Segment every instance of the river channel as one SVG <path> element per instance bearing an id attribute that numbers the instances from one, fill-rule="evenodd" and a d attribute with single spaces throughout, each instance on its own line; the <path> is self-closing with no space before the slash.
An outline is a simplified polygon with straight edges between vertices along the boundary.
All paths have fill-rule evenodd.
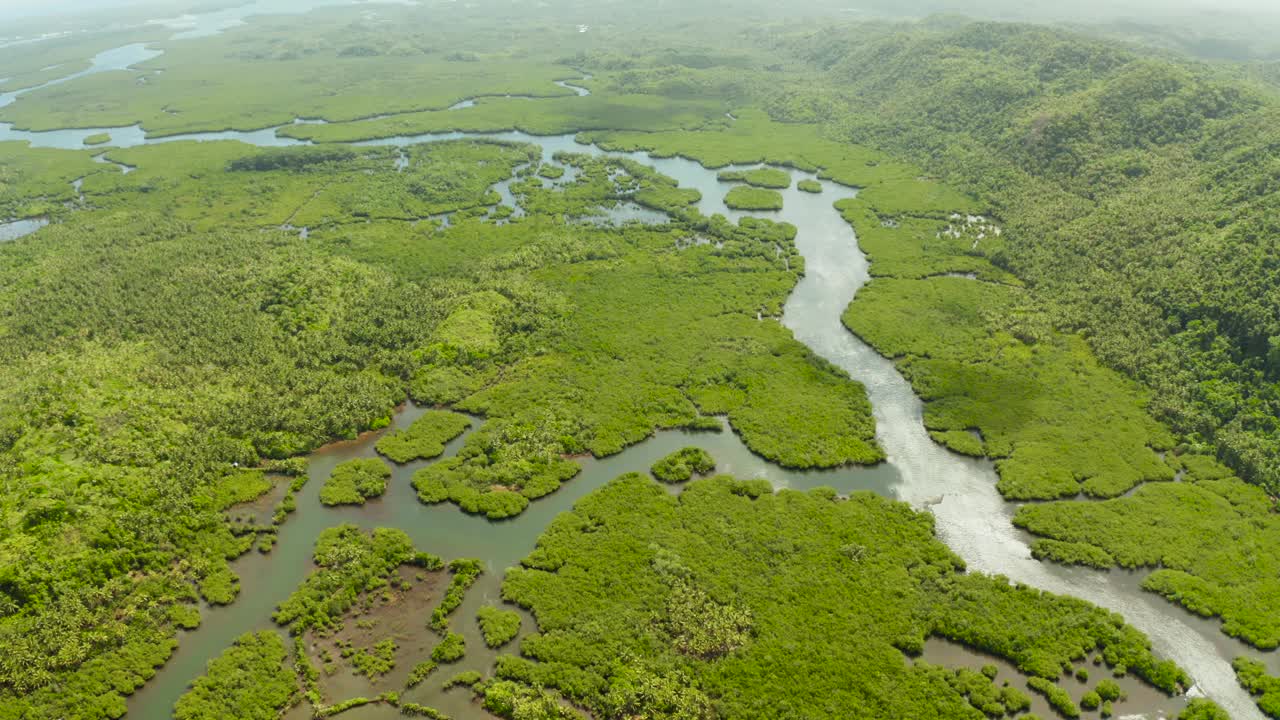
<path id="1" fill-rule="evenodd" d="M 844 328 L 839 318 L 859 288 L 869 280 L 868 265 L 851 228 L 831 206 L 855 191 L 826 182 L 821 194 L 784 190 L 784 210 L 767 215 L 797 225 L 797 247 L 806 260 L 806 273 L 789 298 L 781 321 L 802 342 L 865 385 L 875 411 L 878 439 L 888 455 L 888 463 L 876 468 L 820 473 L 791 473 L 754 457 L 731 433 L 691 437 L 666 432 L 613 458 L 586 461 L 583 474 L 514 521 L 496 524 L 464 516 L 451 506 L 422 507 L 408 488 L 408 469 L 398 469 L 390 497 L 361 510 L 338 511 L 322 508 L 315 499 L 315 480 L 299 499 L 299 518 L 291 519 L 281 531 L 280 542 L 270 556 L 243 559 L 244 592 L 233 607 L 209 611 L 205 627 L 185 638 L 177 656 L 132 701 L 137 717 L 162 718 L 204 663 L 240 632 L 269 625 L 271 610 L 306 574 L 312 542 L 322 528 L 347 520 L 368 527 L 386 525 L 404 528 L 423 549 L 449 557 L 481 557 L 493 571 L 475 588 L 475 596 L 496 598 L 499 574 L 526 554 L 549 519 L 591 490 L 624 471 L 643 471 L 654 459 L 692 440 L 710 449 L 721 463 L 719 471 L 770 478 L 778 487 L 833 486 L 840 490 L 870 489 L 934 512 L 940 537 L 976 571 L 1002 575 L 1045 590 L 1078 596 L 1117 612 L 1150 636 L 1157 652 L 1178 662 L 1197 682 L 1192 694 L 1206 693 L 1240 720 L 1263 718 L 1250 698 L 1237 684 L 1229 661 L 1239 654 L 1260 655 L 1219 632 L 1216 622 L 1199 619 L 1140 589 L 1141 575 L 1061 567 L 1032 560 L 1026 535 L 1010 523 L 1015 507 L 998 496 L 993 464 L 956 455 L 933 442 L 923 427 L 923 405 L 894 366 Z M 683 158 L 652 158 L 643 153 L 611 153 L 577 143 L 572 136 L 538 137 L 512 131 L 482 137 L 540 144 L 547 162 L 559 151 L 628 157 L 644 163 L 702 193 L 699 211 L 735 218 L 753 214 L 726 209 L 722 199 L 732 184 L 718 181 L 716 172 Z M 373 456 L 372 440 L 317 454 L 312 472 L 322 478 L 334 462 L 331 452 Z M 365 145 L 399 146 L 473 137 L 460 132 L 370 140 Z M 1146 707 L 1124 707 L 1124 714 L 1155 718 L 1175 715 L 1182 700 L 1154 700 Z M 465 692 L 458 691 L 432 702 L 455 716 L 466 712 Z M 378 708 L 366 708 L 358 716 L 374 717 Z M 796 180 L 813 176 L 792 172 Z"/>
<path id="2" fill-rule="evenodd" d="M 270 613 L 309 572 L 312 543 L 323 528 L 348 521 L 364 527 L 398 527 L 409 533 L 419 548 L 446 557 L 478 557 L 490 570 L 473 588 L 455 620 L 456 629 L 466 629 L 471 650 L 459 669 L 483 669 L 492 657 L 475 635 L 474 609 L 484 602 L 497 600 L 502 571 L 525 556 L 551 518 L 600 485 L 624 472 L 645 470 L 655 459 L 691 442 L 707 448 L 719 460 L 719 471 L 767 478 L 779 487 L 833 486 L 842 492 L 867 488 L 934 513 L 939 536 L 975 570 L 995 574 L 1045 590 L 1080 597 L 1119 613 L 1151 638 L 1155 651 L 1184 667 L 1197 682 L 1191 693 L 1209 695 L 1239 720 L 1262 720 L 1262 715 L 1236 681 L 1229 660 L 1242 654 L 1260 657 L 1276 670 L 1275 654 L 1260 654 L 1220 633 L 1217 622 L 1199 619 L 1140 589 L 1141 574 L 1065 568 L 1032 560 L 1026 536 L 1009 522 L 1016 508 L 998 495 L 992 463 L 960 457 L 933 442 L 924 429 L 922 404 L 895 366 L 843 328 L 839 318 L 856 293 L 869 279 L 867 262 L 850 227 L 831 205 L 856 191 L 825 182 L 821 194 L 785 189 L 783 211 L 762 214 L 797 226 L 796 245 L 806 261 L 806 273 L 790 296 L 781 321 L 800 341 L 866 386 L 877 421 L 877 438 L 889 457 L 880 467 L 815 473 L 787 472 L 752 455 L 731 432 L 697 434 L 665 432 L 612 458 L 583 460 L 583 473 L 512 521 L 496 523 L 464 515 L 452 505 L 429 507 L 418 504 L 408 480 L 420 464 L 396 468 L 387 496 L 358 509 L 322 508 L 317 499 L 319 484 L 337 462 L 352 457 L 372 457 L 376 435 L 322 449 L 311 458 L 311 481 L 298 498 L 298 512 L 282 526 L 277 544 L 268 556 L 253 552 L 235 563 L 243 582 L 240 598 L 230 607 L 205 609 L 202 627 L 183 635 L 178 653 L 130 701 L 130 718 L 168 719 L 175 700 L 212 659 L 244 631 L 271 627 Z M 732 184 L 719 181 L 715 172 L 683 158 L 653 158 L 641 153 L 611 153 L 575 142 L 572 136 L 539 137 L 512 132 L 480 135 L 447 133 L 380 139 L 364 145 L 402 146 L 470 137 L 482 137 L 540 144 L 547 162 L 559 151 L 628 157 L 644 163 L 702 193 L 700 212 L 736 218 L 752 214 L 727 210 L 722 199 Z M 103 149 L 156 142 L 236 140 L 262 146 L 300 144 L 297 140 L 276 136 L 276 127 L 250 132 L 205 133 L 148 139 L 140 128 L 87 129 L 25 132 L 0 123 L 0 139 L 26 140 L 37 146 L 84 150 L 84 137 L 108 131 L 113 139 Z M 432 705 L 457 718 L 478 715 L 463 690 L 406 693 L 406 699 Z M 1153 696 L 1139 707 L 1136 701 L 1120 709 L 1123 716 L 1172 717 L 1183 701 Z M 390 708 L 369 705 L 343 716 L 366 718 L 394 716 Z M 396 427 L 410 422 L 420 410 L 409 406 L 395 418 Z M 135 58 L 150 51 L 132 47 Z M 793 171 L 796 180 L 814 176 Z M 461 440 L 451 443 L 449 453 L 456 452 Z"/>

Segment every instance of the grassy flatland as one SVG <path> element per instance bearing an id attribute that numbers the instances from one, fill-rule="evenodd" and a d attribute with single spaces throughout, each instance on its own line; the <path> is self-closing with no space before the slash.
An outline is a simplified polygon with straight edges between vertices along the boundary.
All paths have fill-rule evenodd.
<path id="1" fill-rule="evenodd" d="M 134 71 L 104 72 L 29 93 L 4 111 L 4 117 L 22 128 L 115 127 L 140 123 L 155 135 L 226 129 L 248 130 L 290 123 L 297 117 L 345 121 L 376 114 L 442 109 L 471 96 L 513 94 L 549 97 L 575 95 L 553 82 L 573 73 L 545 51 L 535 58 L 512 55 L 512 48 L 490 43 L 470 54 L 440 49 L 439 39 L 408 35 L 398 23 L 412 22 L 411 8 L 380 8 L 378 18 L 362 17 L 341 9 L 322 9 L 309 14 L 304 30 L 290 23 L 257 22 L 210 37 L 159 43 L 165 54 L 140 66 L 142 70 L 164 69 L 140 84 Z M 387 36 L 400 38 L 389 47 Z"/>
<path id="2" fill-rule="evenodd" d="M 555 98 L 535 101 L 496 98 L 479 101 L 474 107 L 449 111 L 431 111 L 400 114 L 385 118 L 321 125 L 301 125 L 284 128 L 281 135 L 319 142 L 348 142 L 405 135 L 451 132 L 499 132 L 517 130 L 539 135 L 564 134 L 587 130 L 621 129 L 645 132 L 700 127 L 723 112 L 723 104 L 713 99 L 687 98 L 670 98 L 654 95 L 635 95 L 601 94 L 582 97 Z"/>
<path id="3" fill-rule="evenodd" d="M 288 223 L 296 227 L 355 223 L 390 219 L 411 221 L 460 210 L 485 210 L 499 201 L 488 189 L 537 157 L 535 147 L 477 140 L 416 146 L 404 149 L 407 164 L 398 171 L 399 152 L 392 148 L 349 148 L 345 147 L 262 149 L 235 142 L 187 142 L 110 150 L 110 159 L 139 168 L 130 174 L 100 173 L 87 179 L 83 187 L 98 206 L 156 210 L 204 228 L 225 227 L 229 220 L 240 225 L 271 227 Z M 193 185 L 193 174 L 203 193 L 186 193 Z"/>
<path id="4" fill-rule="evenodd" d="M 659 156 L 682 156 L 697 160 L 707 167 L 716 168 L 729 165 L 765 163 L 808 171 L 820 171 L 821 176 L 845 185 L 861 187 L 860 198 L 882 212 L 948 212 L 972 206 L 973 201 L 950 187 L 922 176 L 917 167 L 893 161 L 883 154 L 864 146 L 837 141 L 826 136 L 820 125 L 777 123 L 759 109 L 738 110 L 738 119 L 722 128 L 641 133 L 604 131 L 584 133 L 584 138 L 597 142 L 607 149 L 652 151 Z"/>
<path id="5" fill-rule="evenodd" d="M 159 40 L 169 34 L 162 28 L 135 26 L 125 29 L 115 29 L 98 32 L 85 32 L 82 27 L 76 33 L 65 33 L 58 37 L 50 37 L 34 43 L 16 43 L 0 48 L 0 69 L 4 79 L 0 83 L 0 92 L 8 92 L 32 87 L 88 69 L 92 57 L 100 52 L 139 42 Z"/>
<path id="6" fill-rule="evenodd" d="M 73 180 L 116 169 L 93 162 L 89 153 L 49 149 L 35 149 L 28 147 L 25 142 L 0 142 L 0 221 L 41 216 L 58 216 L 66 213 L 65 204 L 74 200 L 76 195 L 72 185 Z"/>

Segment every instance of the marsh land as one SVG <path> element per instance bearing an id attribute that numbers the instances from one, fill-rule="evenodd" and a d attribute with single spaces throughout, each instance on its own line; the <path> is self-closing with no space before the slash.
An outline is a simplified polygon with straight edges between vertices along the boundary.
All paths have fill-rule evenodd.
<path id="1" fill-rule="evenodd" d="M 611 5 L 494 6 L 484 2 L 208 8 L 0 47 L 0 563 L 0 719 L 481 718 L 819 718 L 1280 717 L 1280 294 L 1272 140 L 1280 105 L 1263 67 L 1202 61 L 1071 31 L 946 17 L 917 22 L 855 21 L 818 2 L 803 18 L 747 1 L 730 20 L 716 4 L 686 3 L 678 13 Z"/>

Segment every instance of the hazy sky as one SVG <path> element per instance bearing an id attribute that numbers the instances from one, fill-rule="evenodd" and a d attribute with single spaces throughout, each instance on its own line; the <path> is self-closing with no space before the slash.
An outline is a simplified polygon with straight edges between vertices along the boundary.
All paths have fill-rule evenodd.
<path id="1" fill-rule="evenodd" d="M 1273 19 L 1280 17 L 1280 0 L 1066 0 L 911 0 L 818 0 L 813 4 L 834 9 L 863 7 L 898 14 L 927 14 L 941 10 L 981 17 L 1029 18 L 1078 22 L 1105 21 L 1120 17 L 1149 16 L 1155 18 L 1227 10 L 1230 14 L 1255 13 Z M 193 6 L 212 4 L 199 0 L 0 0 L 0 18 L 29 18 L 44 15 L 72 16 L 81 13 L 126 6 L 155 6 L 157 16 L 173 15 Z M 732 0 L 725 0 L 726 12 L 731 12 Z M 0 23 L 0 36 L 5 36 L 4 27 Z M 807 0 L 781 0 L 803 3 Z M 237 4 L 232 0 L 226 4 Z"/>
<path id="2" fill-rule="evenodd" d="M 132 5 L 143 4 L 143 0 L 0 0 L 0 16 L 13 17 L 28 17 L 44 15 L 57 15 L 72 14 L 78 11 L 95 10 Z M 0 26 L 0 35 L 6 34 Z"/>

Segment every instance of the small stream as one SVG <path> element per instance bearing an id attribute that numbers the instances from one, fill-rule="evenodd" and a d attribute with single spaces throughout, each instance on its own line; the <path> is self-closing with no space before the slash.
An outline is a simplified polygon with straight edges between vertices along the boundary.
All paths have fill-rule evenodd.
<path id="1" fill-rule="evenodd" d="M 251 551 L 232 564 L 243 583 L 239 598 L 229 606 L 205 609 L 201 627 L 181 634 L 179 650 L 151 681 L 129 699 L 130 718 L 165 720 L 190 681 L 204 672 L 205 664 L 244 632 L 274 628 L 271 613 L 309 574 L 314 541 L 323 529 L 348 522 L 369 530 L 379 527 L 397 527 L 410 535 L 416 547 L 446 558 L 472 557 L 484 560 L 487 570 L 467 594 L 466 602 L 453 614 L 453 630 L 467 637 L 467 657 L 403 695 L 405 699 L 433 706 L 454 717 L 475 717 L 476 711 L 465 688 L 442 693 L 438 682 L 457 671 L 472 669 L 487 672 L 497 652 L 486 650 L 474 618 L 479 605 L 498 602 L 503 570 L 519 563 L 534 547 L 537 538 L 554 517 L 594 490 L 626 472 L 646 472 L 657 459 L 692 443 L 707 449 L 716 459 L 718 472 L 769 480 L 776 488 L 789 487 L 803 490 L 826 485 L 845 493 L 865 489 L 892 496 L 901 479 L 891 465 L 815 472 L 788 471 L 766 462 L 749 451 L 733 431 L 715 433 L 659 432 L 651 439 L 606 459 L 582 458 L 582 472 L 552 495 L 532 503 L 522 515 L 500 523 L 462 513 L 453 504 L 421 505 L 410 483 L 415 472 L 430 461 L 395 466 L 386 495 L 361 507 L 327 508 L 318 499 L 320 487 L 336 465 L 352 458 L 377 456 L 374 446 L 383 433 L 368 433 L 357 440 L 329 445 L 310 456 L 309 482 L 296 497 L 298 509 L 279 529 L 278 541 L 269 555 Z M 424 410 L 409 404 L 394 416 L 390 429 L 408 427 Z M 398 712 L 388 707 L 369 707 L 353 712 L 352 717 L 396 717 Z M 465 440 L 465 435 L 448 444 L 444 457 L 454 456 Z M 402 688 L 374 686 L 376 692 Z"/>
<path id="2" fill-rule="evenodd" d="M 90 68 L 35 86 L 5 93 L 0 93 L 0 109 L 12 103 L 22 95 L 33 91 L 62 84 L 78 78 L 103 72 L 126 69 L 134 65 L 159 56 L 163 51 L 149 49 L 141 42 L 101 52 L 92 58 Z"/>

